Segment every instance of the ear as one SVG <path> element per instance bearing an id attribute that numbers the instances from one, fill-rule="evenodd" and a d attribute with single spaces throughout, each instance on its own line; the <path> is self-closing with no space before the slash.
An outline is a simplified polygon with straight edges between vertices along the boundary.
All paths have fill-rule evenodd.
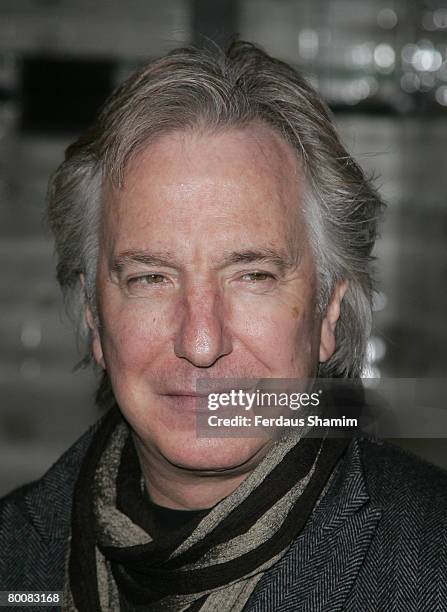
<path id="1" fill-rule="evenodd" d="M 320 341 L 320 349 L 319 358 L 320 362 L 325 362 L 332 356 L 336 348 L 335 333 L 336 325 L 340 315 L 341 303 L 348 288 L 348 281 L 344 280 L 337 283 L 332 295 L 322 322 Z"/>
<path id="2" fill-rule="evenodd" d="M 92 353 L 97 364 L 101 366 L 105 370 L 106 368 L 102 348 L 101 340 L 97 324 L 89 303 L 85 297 L 84 304 L 84 315 L 86 324 L 91 331 Z M 80 280 L 82 288 L 85 289 L 85 279 L 84 274 L 80 273 Z"/>

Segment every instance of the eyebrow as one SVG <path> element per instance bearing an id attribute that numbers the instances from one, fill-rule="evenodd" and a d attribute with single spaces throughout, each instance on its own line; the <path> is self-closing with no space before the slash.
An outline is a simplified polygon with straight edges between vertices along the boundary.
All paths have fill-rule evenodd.
<path id="1" fill-rule="evenodd" d="M 275 265 L 282 274 L 297 265 L 298 256 L 290 257 L 284 251 L 267 248 L 249 249 L 239 251 L 226 252 L 217 265 L 218 270 L 226 267 L 239 264 L 264 263 Z M 127 250 L 120 253 L 113 259 L 111 267 L 112 272 L 119 275 L 126 266 L 135 263 L 150 266 L 159 266 L 181 268 L 182 266 L 173 253 L 168 251 L 156 252 L 152 252 L 144 250 Z"/>
<path id="2" fill-rule="evenodd" d="M 151 252 L 143 250 L 127 250 L 120 253 L 112 260 L 111 271 L 119 275 L 126 266 L 133 263 L 137 263 L 149 266 L 180 267 L 179 263 L 171 252 L 167 251 L 159 252 Z"/>
<path id="3" fill-rule="evenodd" d="M 297 262 L 297 257 L 292 258 L 284 252 L 268 248 L 263 248 L 261 249 L 251 250 L 251 249 L 240 251 L 232 252 L 225 255 L 219 267 L 223 268 L 227 266 L 243 263 L 268 263 L 276 266 L 281 273 L 285 273 L 288 270 L 296 266 Z"/>

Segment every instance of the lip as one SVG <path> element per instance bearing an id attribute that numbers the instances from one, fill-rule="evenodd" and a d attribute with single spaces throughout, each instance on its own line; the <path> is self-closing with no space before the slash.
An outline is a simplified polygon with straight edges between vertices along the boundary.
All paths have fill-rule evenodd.
<path id="1" fill-rule="evenodd" d="M 185 413 L 191 413 L 196 414 L 209 412 L 205 399 L 209 394 L 186 393 L 182 392 L 177 392 L 175 393 L 166 393 L 162 394 L 162 398 L 169 406 L 169 408 L 184 414 Z"/>
<path id="2" fill-rule="evenodd" d="M 162 394 L 163 396 L 184 397 L 206 397 L 210 394 L 206 393 L 199 393 L 191 391 L 169 391 L 167 392 Z"/>
<path id="3" fill-rule="evenodd" d="M 205 393 L 198 393 L 197 391 L 183 390 L 171 390 L 163 392 L 160 395 L 171 409 L 184 415 L 187 414 L 196 415 L 205 414 L 209 415 L 210 411 L 207 400 L 212 393 L 223 394 L 230 394 L 232 390 L 227 387 L 217 390 L 209 391 Z M 233 389 L 237 391 L 241 390 L 244 392 L 252 392 L 254 387 L 249 388 Z M 226 411 L 231 411 L 231 407 L 225 406 L 220 409 L 221 415 Z"/>
<path id="4" fill-rule="evenodd" d="M 225 393 L 229 394 L 234 391 L 237 392 L 241 391 L 244 392 L 253 392 L 257 385 L 252 385 L 249 387 L 243 387 L 239 386 L 235 387 L 220 387 L 216 385 L 205 392 L 198 392 L 197 390 L 171 389 L 165 391 L 160 395 L 167 396 L 179 396 L 202 397 L 207 397 L 213 393 L 223 394 Z"/>

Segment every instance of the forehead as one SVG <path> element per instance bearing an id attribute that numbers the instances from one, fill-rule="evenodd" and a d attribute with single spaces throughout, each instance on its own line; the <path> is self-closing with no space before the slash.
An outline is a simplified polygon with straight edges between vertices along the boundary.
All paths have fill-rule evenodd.
<path id="1" fill-rule="evenodd" d="M 280 246 L 285 248 L 298 237 L 303 238 L 305 231 L 301 208 L 302 192 L 299 164 L 292 147 L 267 126 L 253 125 L 244 128 L 212 132 L 177 131 L 158 138 L 135 157 L 127 169 L 124 185 L 120 190 L 108 193 L 105 202 L 103 227 L 109 243 L 116 248 L 134 248 L 167 247 L 169 242 L 195 241 L 214 240 L 216 249 L 230 247 L 227 243 L 236 240 L 246 242 L 246 246 L 261 242 L 266 246 Z"/>

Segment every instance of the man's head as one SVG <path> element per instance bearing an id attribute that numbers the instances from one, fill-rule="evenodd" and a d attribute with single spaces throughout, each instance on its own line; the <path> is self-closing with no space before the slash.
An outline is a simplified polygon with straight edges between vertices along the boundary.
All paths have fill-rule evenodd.
<path id="1" fill-rule="evenodd" d="M 147 438 L 173 462 L 212 468 L 203 442 L 192 444 L 188 393 L 193 392 L 198 378 L 292 378 L 322 376 L 359 376 L 371 319 L 370 253 L 374 242 L 379 199 L 338 139 L 323 104 L 306 82 L 289 67 L 246 43 L 234 43 L 224 56 L 190 49 L 179 50 L 142 68 L 110 98 L 93 129 L 68 149 L 66 159 L 54 177 L 50 191 L 50 217 L 59 255 L 58 274 L 61 285 L 84 306 L 92 356 L 107 372 L 120 407 L 139 438 Z M 256 451 L 256 444 L 239 441 L 221 448 L 215 467 L 229 465 L 238 458 L 244 461 Z"/>

